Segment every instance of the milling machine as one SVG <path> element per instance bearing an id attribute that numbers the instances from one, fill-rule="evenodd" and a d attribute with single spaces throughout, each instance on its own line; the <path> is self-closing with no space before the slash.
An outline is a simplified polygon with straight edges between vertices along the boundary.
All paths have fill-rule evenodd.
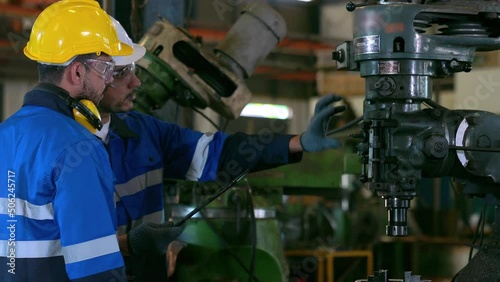
<path id="1" fill-rule="evenodd" d="M 453 177 L 464 183 L 466 194 L 484 198 L 487 203 L 496 207 L 494 229 L 489 243 L 481 247 L 469 264 L 455 276 L 454 281 L 498 281 L 500 277 L 500 200 L 500 171 L 498 167 L 500 160 L 500 135 L 497 129 L 500 125 L 500 119 L 496 114 L 474 110 L 450 110 L 432 101 L 433 79 L 449 77 L 458 72 L 471 72 L 475 53 L 500 49 L 500 2 L 475 0 L 389 0 L 369 1 L 358 4 L 348 3 L 346 9 L 354 14 L 354 29 L 353 39 L 338 46 L 332 54 L 339 70 L 359 71 L 365 82 L 365 94 L 362 132 L 356 136 L 363 141 L 357 146 L 363 165 L 361 180 L 371 190 L 384 199 L 388 213 L 387 236 L 407 236 L 409 232 L 407 221 L 407 211 L 413 198 L 417 196 L 417 186 L 422 177 Z"/>

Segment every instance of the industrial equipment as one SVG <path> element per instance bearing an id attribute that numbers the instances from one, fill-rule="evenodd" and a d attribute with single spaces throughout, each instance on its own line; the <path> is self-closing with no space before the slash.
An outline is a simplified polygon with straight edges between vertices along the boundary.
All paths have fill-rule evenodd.
<path id="1" fill-rule="evenodd" d="M 174 279 L 176 281 L 196 282 L 203 281 L 244 281 L 250 279 L 254 281 L 286 281 L 288 273 L 287 263 L 284 256 L 281 241 L 279 224 L 276 218 L 275 202 L 265 198 L 269 197 L 270 193 L 258 194 L 245 185 L 237 186 L 228 191 L 185 223 L 185 229 L 179 240 L 187 243 L 186 247 L 179 253 Z M 183 218 L 193 210 L 192 202 L 202 202 L 205 197 L 207 190 L 218 191 L 219 187 L 213 183 L 196 184 L 193 190 L 185 190 L 188 195 L 181 193 L 180 205 L 170 205 L 170 216 L 174 221 Z M 190 198 L 189 192 L 197 195 Z"/>
<path id="2" fill-rule="evenodd" d="M 500 171 L 498 167 L 500 147 L 500 137 L 497 130 L 500 120 L 497 115 L 482 111 L 447 109 L 432 101 L 433 79 L 452 76 L 455 72 L 471 72 L 475 52 L 500 49 L 500 5 L 499 1 L 427 0 L 382 0 L 378 1 L 366 1 L 361 4 L 348 3 L 347 9 L 354 13 L 354 30 L 353 39 L 338 46 L 332 54 L 339 70 L 359 71 L 365 82 L 365 95 L 362 131 L 356 136 L 362 140 L 358 147 L 363 165 L 362 180 L 367 188 L 375 192 L 384 199 L 388 214 L 387 236 L 408 236 L 407 211 L 411 200 L 418 194 L 417 185 L 423 177 L 453 176 L 465 184 L 465 194 L 485 198 L 488 204 L 499 207 Z M 478 253 L 466 267 L 455 276 L 454 281 L 497 281 L 500 276 L 499 264 L 500 260 L 499 237 L 500 214 L 497 209 L 494 228 L 490 243 L 481 247 Z"/>
<path id="3" fill-rule="evenodd" d="M 312 281 L 313 277 L 319 277 L 320 268 L 330 269 L 333 278 L 333 258 L 341 253 L 346 261 L 350 256 L 354 266 L 337 269 L 339 275 L 360 278 L 371 273 L 366 272 L 368 262 L 366 258 L 372 251 L 365 251 L 361 257 L 359 251 L 349 251 L 353 240 L 362 240 L 360 227 L 343 205 L 348 204 L 352 182 L 360 182 L 348 176 L 359 175 L 360 165 L 359 160 L 353 155 L 338 149 L 326 152 L 306 154 L 300 163 L 290 165 L 248 175 L 243 183 L 239 183 L 219 197 L 185 223 L 186 228 L 179 239 L 189 244 L 179 253 L 175 275 L 176 281 L 198 282 L 203 281 L 246 281 L 250 278 L 254 281 Z M 334 230 L 324 237 L 317 235 L 309 236 L 308 232 L 316 230 L 314 224 L 323 218 L 319 216 L 305 228 L 305 238 L 296 238 L 297 232 L 282 226 L 284 209 L 288 207 L 293 209 L 293 203 L 283 203 L 283 194 L 292 195 L 326 195 L 338 202 L 342 201 L 342 207 L 332 208 L 326 212 L 331 212 L 328 223 L 334 224 Z M 170 201 L 178 204 L 167 204 L 167 215 L 175 222 L 182 220 L 196 208 L 221 190 L 217 183 L 177 183 L 172 188 Z M 305 248 L 311 252 L 296 256 L 298 260 L 287 260 L 291 252 L 297 254 Z M 302 229 L 302 223 L 294 222 L 294 228 Z M 352 229 L 356 229 L 358 233 L 350 231 L 351 227 L 346 221 L 353 222 Z M 293 250 L 283 251 L 290 244 L 294 246 Z"/>
<path id="4" fill-rule="evenodd" d="M 251 93 L 243 80 L 251 76 L 256 66 L 263 60 L 286 33 L 286 24 L 281 16 L 263 1 L 252 1 L 243 11 L 241 15 L 222 41 L 211 52 L 204 49 L 199 39 L 194 37 L 186 31 L 173 25 L 169 21 L 163 19 L 155 23 L 142 38 L 139 43 L 147 49 L 146 55 L 137 62 L 138 69 L 137 74 L 142 82 L 142 86 L 139 90 L 135 102 L 135 107 L 139 111 L 151 114 L 166 103 L 168 99 L 172 98 L 179 104 L 183 106 L 201 108 L 209 107 L 224 117 L 231 119 L 237 118 L 251 98 Z"/>

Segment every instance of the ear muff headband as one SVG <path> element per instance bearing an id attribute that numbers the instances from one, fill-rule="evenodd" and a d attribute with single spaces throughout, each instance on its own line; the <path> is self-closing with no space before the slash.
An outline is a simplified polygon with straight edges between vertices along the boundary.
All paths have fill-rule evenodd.
<path id="1" fill-rule="evenodd" d="M 92 101 L 86 99 L 78 100 L 72 97 L 66 92 L 57 87 L 50 84 L 42 83 L 36 86 L 36 89 L 56 94 L 59 98 L 63 100 L 67 106 L 73 109 L 73 114 L 76 121 L 89 130 L 93 134 L 98 130 L 102 129 L 102 124 L 100 115 L 98 109 Z"/>

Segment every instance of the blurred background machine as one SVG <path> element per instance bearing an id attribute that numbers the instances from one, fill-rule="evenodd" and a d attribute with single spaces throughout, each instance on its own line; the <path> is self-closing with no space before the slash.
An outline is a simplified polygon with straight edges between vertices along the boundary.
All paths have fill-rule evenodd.
<path id="1" fill-rule="evenodd" d="M 453 177 L 463 184 L 463 194 L 484 198 L 487 204 L 498 208 L 500 191 L 498 166 L 500 147 L 497 129 L 500 120 L 497 115 L 488 112 L 473 110 L 450 110 L 432 101 L 433 79 L 448 77 L 458 72 L 471 72 L 475 52 L 500 49 L 499 26 L 500 4 L 496 1 L 367 1 L 359 4 L 349 3 L 346 8 L 354 14 L 354 32 L 352 40 L 338 46 L 333 54 L 339 69 L 358 71 L 365 80 L 365 96 L 362 132 L 356 136 L 362 140 L 358 147 L 363 165 L 361 180 L 371 190 L 384 199 L 388 213 L 387 236 L 409 236 L 407 211 L 413 198 L 417 196 L 419 184 L 422 178 L 435 177 Z M 500 214 L 496 211 L 492 233 L 487 243 L 475 246 L 479 251 L 465 268 L 456 275 L 453 281 L 497 281 L 500 277 L 499 261 L 500 263 L 499 234 Z"/>

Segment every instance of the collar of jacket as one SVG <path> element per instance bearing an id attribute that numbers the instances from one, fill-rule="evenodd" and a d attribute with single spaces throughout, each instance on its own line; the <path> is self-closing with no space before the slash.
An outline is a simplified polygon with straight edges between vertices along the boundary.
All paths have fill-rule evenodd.
<path id="1" fill-rule="evenodd" d="M 64 101 L 62 97 L 69 96 L 69 93 L 65 90 L 55 85 L 47 83 L 40 83 L 26 94 L 23 101 L 23 106 L 30 105 L 46 107 L 59 112 L 71 118 L 74 118 L 72 110 Z"/>
<path id="2" fill-rule="evenodd" d="M 134 138 L 139 136 L 138 134 L 131 130 L 124 120 L 120 117 L 114 113 L 111 113 L 110 118 L 111 116 L 110 130 L 111 130 L 119 136 L 123 138 Z"/>

